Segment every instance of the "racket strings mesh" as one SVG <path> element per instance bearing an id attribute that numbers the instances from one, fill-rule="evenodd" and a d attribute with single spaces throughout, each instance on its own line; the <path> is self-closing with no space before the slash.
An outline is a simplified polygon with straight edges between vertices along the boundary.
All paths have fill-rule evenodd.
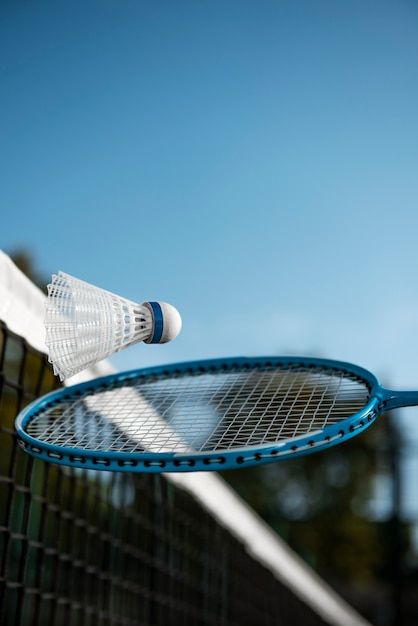
<path id="1" fill-rule="evenodd" d="M 202 452 L 225 451 L 280 442 L 317 431 L 347 418 L 361 410 L 367 403 L 370 393 L 367 382 L 350 373 L 335 369 L 300 366 L 277 367 L 207 372 L 191 372 L 157 376 L 110 387 L 99 392 L 87 392 L 79 397 L 70 397 L 47 409 L 33 418 L 27 429 L 29 434 L 45 443 L 83 450 L 96 450 L 106 452 Z"/>

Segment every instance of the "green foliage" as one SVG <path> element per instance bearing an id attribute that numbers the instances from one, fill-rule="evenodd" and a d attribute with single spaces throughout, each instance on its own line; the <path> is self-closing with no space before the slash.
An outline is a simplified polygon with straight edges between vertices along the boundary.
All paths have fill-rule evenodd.
<path id="1" fill-rule="evenodd" d="M 27 249 L 22 247 L 14 250 L 9 254 L 15 265 L 36 285 L 46 293 L 46 286 L 49 281 L 49 277 L 43 275 L 43 273 L 37 268 L 34 260 L 31 254 Z"/>
<path id="2" fill-rule="evenodd" d="M 390 578 L 391 574 L 387 564 L 388 552 L 382 539 L 388 533 L 387 528 L 390 522 L 374 522 L 372 504 L 375 491 L 375 482 L 379 472 L 381 452 L 390 436 L 388 429 L 388 416 L 384 416 L 365 432 L 340 446 L 334 447 L 319 453 L 262 466 L 224 473 L 224 477 L 251 506 L 322 576 L 334 584 L 364 585 L 380 579 Z M 403 550 L 407 550 L 409 543 L 408 529 L 404 528 L 405 539 Z"/>

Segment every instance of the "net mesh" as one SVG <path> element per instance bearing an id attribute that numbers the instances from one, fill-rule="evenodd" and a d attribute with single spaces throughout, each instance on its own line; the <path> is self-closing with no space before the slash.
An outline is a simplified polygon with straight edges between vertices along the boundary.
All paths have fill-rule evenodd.
<path id="1" fill-rule="evenodd" d="M 221 519 L 230 510 L 237 528 L 240 520 L 233 509 L 234 500 L 224 490 L 217 515 L 188 489 L 160 474 L 121 474 L 61 467 L 27 455 L 17 444 L 13 426 L 15 416 L 30 401 L 55 388 L 57 384 L 45 356 L 0 320 L 0 623 L 7 625 L 129 626 L 184 625 L 307 625 L 334 624 L 364 626 L 364 622 L 292 557 L 282 548 L 274 566 L 271 562 L 272 544 L 268 542 L 264 558 L 256 557 L 256 545 L 270 536 L 262 524 L 245 509 L 239 509 L 251 528 L 249 536 L 235 532 Z"/>

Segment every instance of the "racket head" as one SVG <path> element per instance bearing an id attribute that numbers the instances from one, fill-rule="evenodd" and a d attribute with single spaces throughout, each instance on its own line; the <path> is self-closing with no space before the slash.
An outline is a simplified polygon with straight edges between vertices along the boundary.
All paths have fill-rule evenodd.
<path id="1" fill-rule="evenodd" d="M 81 468 L 136 472 L 177 472 L 231 469 L 271 462 L 318 451 L 349 439 L 370 425 L 380 412 L 379 399 L 380 384 L 376 377 L 365 369 L 348 363 L 323 359 L 292 357 L 272 357 L 250 358 L 242 357 L 199 361 L 153 367 L 115 374 L 55 391 L 27 406 L 16 419 L 15 426 L 19 443 L 29 453 L 50 462 Z"/>

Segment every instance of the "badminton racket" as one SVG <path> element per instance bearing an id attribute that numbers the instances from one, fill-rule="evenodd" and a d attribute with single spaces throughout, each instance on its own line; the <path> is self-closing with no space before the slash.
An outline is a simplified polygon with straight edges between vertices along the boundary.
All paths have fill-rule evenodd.
<path id="1" fill-rule="evenodd" d="M 179 472 L 229 469 L 266 463 L 319 451 L 343 442 L 363 431 L 381 414 L 391 409 L 418 404 L 418 391 L 398 392 L 384 388 L 372 373 L 352 364 L 324 359 L 281 357 L 208 360 L 148 368 L 108 376 L 55 391 L 34 402 L 22 411 L 15 423 L 19 443 L 29 453 L 48 461 L 75 467 L 137 472 Z"/>

